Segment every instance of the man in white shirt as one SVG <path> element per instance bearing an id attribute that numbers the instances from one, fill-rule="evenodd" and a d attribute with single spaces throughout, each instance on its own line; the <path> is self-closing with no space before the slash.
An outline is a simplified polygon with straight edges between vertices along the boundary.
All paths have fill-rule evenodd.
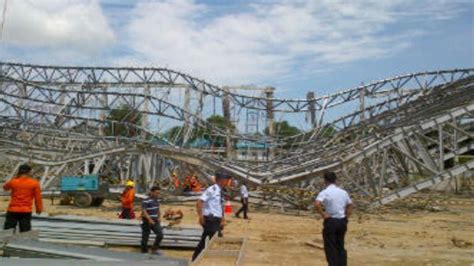
<path id="1" fill-rule="evenodd" d="M 225 173 L 216 173 L 215 178 L 216 183 L 205 190 L 202 194 L 196 205 L 200 224 L 203 228 L 201 239 L 194 252 L 192 258 L 193 262 L 196 259 L 205 246 L 206 237 L 212 238 L 225 224 L 223 208 L 224 198 L 223 189 L 228 184 L 229 174 Z"/>
<path id="2" fill-rule="evenodd" d="M 249 195 L 247 187 L 244 181 L 241 185 L 240 188 L 240 195 L 242 206 L 236 213 L 235 216 L 238 218 L 240 218 L 240 214 L 242 211 L 244 215 L 244 219 L 249 219 L 247 215 L 248 209 L 248 201 Z"/>
<path id="3" fill-rule="evenodd" d="M 347 192 L 344 190 L 336 186 L 336 176 L 334 172 L 324 172 L 324 177 L 326 188 L 317 195 L 315 202 L 315 207 L 318 213 L 324 218 L 323 227 L 323 236 L 326 258 L 329 266 L 343 266 L 347 265 L 347 254 L 344 245 L 344 239 L 347 228 L 348 219 L 352 213 L 352 202 Z M 325 211 L 321 208 L 323 204 Z"/>

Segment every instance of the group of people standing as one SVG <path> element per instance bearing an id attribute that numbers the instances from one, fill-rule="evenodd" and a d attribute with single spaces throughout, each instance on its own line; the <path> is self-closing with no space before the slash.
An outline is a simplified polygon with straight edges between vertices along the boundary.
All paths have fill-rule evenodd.
<path id="1" fill-rule="evenodd" d="M 175 190 L 180 191 L 182 190 L 182 192 L 187 193 L 191 192 L 198 193 L 202 191 L 202 185 L 199 181 L 198 177 L 195 174 L 191 176 L 186 176 L 183 180 L 183 181 L 180 180 L 176 173 L 172 173 L 172 181 L 175 188 Z"/>
<path id="2" fill-rule="evenodd" d="M 217 233 L 221 233 L 225 224 L 223 203 L 224 205 L 224 190 L 230 183 L 230 175 L 223 173 L 217 173 L 215 176 L 215 183 L 204 191 L 197 202 L 197 212 L 199 219 L 199 224 L 203 227 L 203 231 L 200 242 L 196 248 L 192 258 L 194 260 L 200 253 L 204 247 L 206 238 L 211 238 Z M 152 253 L 160 255 L 159 247 L 163 238 L 163 234 L 160 223 L 161 216 L 159 199 L 160 191 L 158 186 L 151 187 L 151 189 L 148 197 L 142 201 L 141 207 L 142 211 L 141 215 L 142 219 L 141 227 L 142 231 L 141 250 L 144 254 L 148 252 L 148 241 L 151 232 L 155 233 L 156 237 L 152 247 Z M 122 209 L 120 216 L 123 219 L 134 219 L 133 203 L 135 195 L 134 184 L 132 181 L 128 181 L 124 190 L 121 195 Z M 242 206 L 234 215 L 239 218 L 240 213 L 244 213 L 244 219 L 248 219 L 248 200 L 249 194 L 245 183 L 241 183 L 240 191 Z"/>
<path id="3" fill-rule="evenodd" d="M 315 197 L 315 209 L 323 219 L 323 238 L 326 258 L 329 266 L 347 266 L 347 255 L 344 245 L 344 240 L 347 229 L 348 221 L 352 213 L 352 202 L 347 192 L 336 185 L 336 175 L 332 172 L 325 172 L 324 177 L 326 187 Z M 3 186 L 4 191 L 11 191 L 11 199 L 7 210 L 4 229 L 9 229 L 19 227 L 20 232 L 31 231 L 32 207 L 34 201 L 36 208 L 36 213 L 41 214 L 43 210 L 40 183 L 30 175 L 32 169 L 28 164 L 24 164 L 19 167 L 18 174 L 9 179 Z M 229 185 L 230 174 L 220 172 L 215 174 L 215 183 L 203 192 L 196 204 L 198 218 L 203 230 L 200 241 L 192 256 L 192 260 L 196 259 L 204 248 L 207 237 L 211 238 L 225 227 L 224 206 L 224 188 Z M 141 227 L 142 231 L 141 248 L 142 253 L 148 253 L 148 242 L 151 231 L 156 235 L 152 248 L 152 254 L 161 255 L 159 249 L 163 236 L 160 219 L 161 215 L 159 198 L 161 189 L 157 186 L 153 186 L 150 190 L 148 197 L 141 202 Z M 121 219 L 134 219 L 133 205 L 135 196 L 134 183 L 129 180 L 121 196 L 122 206 Z M 245 220 L 247 216 L 249 195 L 247 186 L 243 182 L 240 187 L 240 194 L 242 206 L 235 214 L 236 218 L 243 212 Z"/>
<path id="4" fill-rule="evenodd" d="M 344 190 L 336 186 L 336 174 L 333 172 L 324 172 L 325 189 L 320 192 L 315 199 L 315 209 L 320 214 L 323 219 L 323 239 L 325 250 L 326 259 L 329 266 L 347 266 L 347 254 L 344 245 L 344 241 L 347 228 L 348 220 L 352 213 L 352 201 L 348 193 Z M 199 218 L 199 222 L 203 228 L 201 239 L 193 254 L 192 258 L 193 262 L 199 255 L 204 248 L 206 239 L 211 238 L 225 226 L 225 221 L 223 209 L 224 197 L 224 189 L 229 183 L 230 175 L 223 173 L 217 173 L 215 176 L 216 184 L 206 189 L 196 204 L 197 208 L 197 214 Z M 248 190 L 245 183 L 241 183 L 240 192 L 242 206 L 235 215 L 237 218 L 242 211 L 244 214 L 244 219 L 248 219 L 247 215 L 248 205 Z"/>

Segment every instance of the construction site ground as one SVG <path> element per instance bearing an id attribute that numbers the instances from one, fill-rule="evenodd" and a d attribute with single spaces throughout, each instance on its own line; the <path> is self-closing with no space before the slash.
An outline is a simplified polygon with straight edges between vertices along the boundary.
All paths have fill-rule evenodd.
<path id="1" fill-rule="evenodd" d="M 350 265 L 474 265 L 474 197 L 470 196 L 448 196 L 441 194 L 427 196 L 423 194 L 389 206 L 385 206 L 375 211 L 356 211 L 349 222 L 346 238 L 346 246 Z M 251 220 L 237 219 L 230 215 L 227 219 L 228 223 L 224 231 L 225 236 L 244 237 L 248 240 L 243 265 L 326 265 L 321 234 L 322 222 L 313 212 L 300 216 L 288 215 L 251 207 L 249 216 Z M 68 214 L 110 218 L 116 218 L 120 207 L 119 202 L 106 201 L 102 207 L 94 208 L 78 208 L 71 206 L 58 206 L 58 199 L 53 206 L 49 199 L 44 199 L 45 211 L 53 215 Z M 198 226 L 193 202 L 179 204 L 162 204 L 162 210 L 169 208 L 183 210 L 185 215 L 181 224 Z M 192 250 L 164 250 L 164 255 L 176 257 L 191 258 Z M 0 211 L 6 211 L 9 198 L 0 196 Z M 234 211 L 240 204 L 233 203 Z M 133 252 L 139 252 L 135 249 L 126 248 Z"/>

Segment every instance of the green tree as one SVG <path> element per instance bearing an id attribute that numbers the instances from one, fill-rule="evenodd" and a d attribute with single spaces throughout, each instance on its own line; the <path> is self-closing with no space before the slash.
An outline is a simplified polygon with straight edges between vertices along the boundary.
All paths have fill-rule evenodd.
<path id="1" fill-rule="evenodd" d="M 210 141 L 214 147 L 225 147 L 226 145 L 225 137 L 212 135 L 210 128 L 197 128 L 193 135 L 199 138 L 200 137 L 210 140 Z M 226 128 L 226 123 L 224 117 L 219 115 L 213 115 L 209 117 L 206 120 L 209 124 L 215 128 L 218 128 L 225 132 L 227 127 Z M 235 129 L 235 126 L 232 125 L 232 129 Z"/>
<path id="2" fill-rule="evenodd" d="M 176 144 L 182 144 L 183 140 L 183 136 L 184 130 L 183 126 L 175 126 L 169 129 L 164 133 L 164 137 L 168 140 Z"/>
<path id="3" fill-rule="evenodd" d="M 222 129 L 226 129 L 226 125 L 224 117 L 223 117 L 219 115 L 213 115 L 209 117 L 205 120 L 215 127 Z M 233 125 L 232 127 L 234 128 Z"/>
<path id="4" fill-rule="evenodd" d="M 210 128 L 205 128 L 195 125 L 193 129 L 191 137 L 188 141 L 189 142 L 202 138 L 210 141 L 214 147 L 225 147 L 225 137 L 213 135 Z M 176 126 L 169 129 L 164 133 L 164 137 L 169 140 L 179 145 L 183 144 L 184 126 Z M 226 125 L 224 117 L 217 115 L 213 115 L 205 119 L 209 124 L 215 128 L 220 128 L 224 133 L 226 130 Z M 234 130 L 236 126 L 232 126 Z"/>
<path id="5" fill-rule="evenodd" d="M 105 134 L 109 136 L 118 136 L 133 137 L 138 136 L 139 132 L 136 126 L 141 126 L 142 115 L 140 112 L 129 105 L 123 104 L 117 108 L 110 111 L 107 117 L 107 124 L 105 130 Z"/>
<path id="6" fill-rule="evenodd" d="M 274 122 L 274 125 L 275 137 L 280 138 L 288 137 L 300 134 L 300 130 L 296 127 L 292 126 L 287 122 L 289 121 L 283 121 L 279 122 Z M 267 126 L 264 130 L 265 135 L 269 135 L 269 130 Z"/>
<path id="7" fill-rule="evenodd" d="M 328 125 L 324 125 L 320 132 L 321 132 L 321 137 L 325 138 L 329 138 L 333 136 L 337 133 L 337 129 L 332 125 L 330 124 L 326 124 Z"/>
<path id="8" fill-rule="evenodd" d="M 225 147 L 226 143 L 225 142 L 225 136 L 217 136 L 212 132 L 211 128 L 206 128 L 195 126 L 193 130 L 192 138 L 189 140 L 192 141 L 201 138 L 206 139 L 210 141 L 212 146 L 217 147 Z M 226 123 L 224 117 L 219 115 L 212 115 L 205 120 L 214 128 L 217 128 L 226 133 Z M 231 129 L 235 130 L 235 126 L 233 124 Z"/>

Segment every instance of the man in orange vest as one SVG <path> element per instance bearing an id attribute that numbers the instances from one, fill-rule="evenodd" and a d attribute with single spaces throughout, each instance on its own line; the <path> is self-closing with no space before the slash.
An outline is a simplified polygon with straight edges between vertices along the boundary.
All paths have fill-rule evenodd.
<path id="1" fill-rule="evenodd" d="M 180 185 L 180 181 L 177 175 L 175 174 L 177 173 L 173 173 L 172 176 L 173 183 L 175 188 L 175 190 L 179 190 Z"/>
<path id="2" fill-rule="evenodd" d="M 30 176 L 32 168 L 27 164 L 23 164 L 19 168 L 17 175 L 6 182 L 2 188 L 6 191 L 11 191 L 11 197 L 9 206 L 6 214 L 6 218 L 4 226 L 4 229 L 16 228 L 17 224 L 19 225 L 20 232 L 26 232 L 31 230 L 32 209 L 33 199 L 35 200 L 36 212 L 38 214 L 42 213 L 43 208 L 40 185 L 38 181 Z"/>
<path id="3" fill-rule="evenodd" d="M 195 176 L 197 175 L 193 175 L 190 182 L 191 190 L 193 192 L 201 192 L 202 190 L 201 184 L 200 183 L 197 177 Z"/>
<path id="4" fill-rule="evenodd" d="M 121 195 L 122 211 L 120 215 L 121 220 L 122 219 L 134 219 L 135 215 L 133 209 L 134 200 L 135 196 L 135 192 L 134 187 L 135 185 L 133 181 L 127 181 L 126 186 L 124 190 Z"/>

